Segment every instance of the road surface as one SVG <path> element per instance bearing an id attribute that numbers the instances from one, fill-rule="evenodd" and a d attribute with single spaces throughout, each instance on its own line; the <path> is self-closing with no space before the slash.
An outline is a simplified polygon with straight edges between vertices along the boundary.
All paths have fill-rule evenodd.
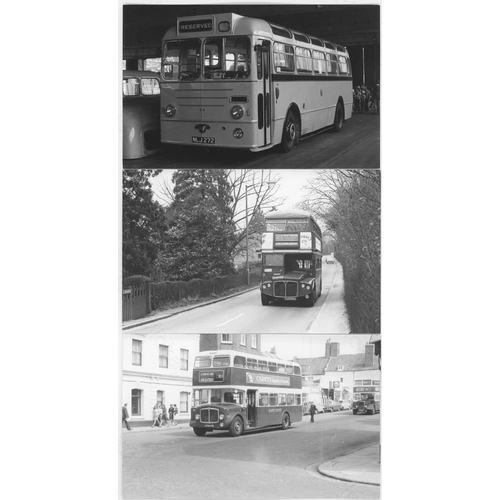
<path id="1" fill-rule="evenodd" d="M 128 329 L 126 333 L 195 333 L 279 333 L 302 334 L 306 333 L 343 334 L 350 334 L 348 321 L 343 300 L 343 279 L 341 266 L 336 260 L 334 265 L 323 264 L 323 281 L 322 294 L 313 307 L 308 307 L 296 302 L 272 303 L 266 307 L 261 305 L 260 290 L 258 289 L 205 306 L 186 311 L 158 321 Z"/>
<path id="2" fill-rule="evenodd" d="M 196 437 L 191 428 L 152 429 L 148 432 L 124 431 L 120 451 L 122 455 L 122 498 L 232 499 L 287 499 L 326 498 L 375 499 L 380 497 L 380 487 L 340 481 L 322 476 L 317 471 L 320 464 L 365 447 L 380 442 L 380 415 L 352 415 L 352 411 L 347 411 L 316 415 L 316 423 L 309 423 L 309 416 L 304 416 L 302 422 L 293 423 L 291 428 L 285 431 L 278 429 L 258 431 L 233 439 L 226 431 L 209 433 L 204 437 Z"/>

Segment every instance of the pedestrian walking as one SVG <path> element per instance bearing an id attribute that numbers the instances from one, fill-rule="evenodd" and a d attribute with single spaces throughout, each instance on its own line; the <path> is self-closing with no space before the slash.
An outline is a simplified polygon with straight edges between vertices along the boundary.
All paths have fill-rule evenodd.
<path id="1" fill-rule="evenodd" d="M 129 416 L 127 407 L 127 403 L 125 403 L 122 407 L 122 423 L 125 422 L 126 427 L 129 431 L 131 430 L 130 426 L 128 422 Z"/>
<path id="2" fill-rule="evenodd" d="M 168 410 L 169 417 L 169 421 L 173 424 L 174 418 L 174 408 L 173 404 L 170 404 L 170 406 Z"/>
<path id="3" fill-rule="evenodd" d="M 314 423 L 314 416 L 317 412 L 317 408 L 314 403 L 311 403 L 310 410 L 310 422 L 313 423 Z"/>
<path id="4" fill-rule="evenodd" d="M 162 426 L 161 417 L 161 412 L 160 405 L 158 404 L 156 404 L 153 409 L 153 423 L 152 427 L 153 427 L 158 424 L 159 428 L 160 427 Z"/>
<path id="5" fill-rule="evenodd" d="M 174 425 L 177 425 L 176 416 L 178 413 L 178 409 L 176 404 L 174 404 L 173 422 Z"/>

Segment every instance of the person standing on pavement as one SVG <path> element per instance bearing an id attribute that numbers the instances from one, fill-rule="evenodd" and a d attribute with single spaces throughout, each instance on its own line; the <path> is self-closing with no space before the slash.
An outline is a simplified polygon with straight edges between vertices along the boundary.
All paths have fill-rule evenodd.
<path id="1" fill-rule="evenodd" d="M 313 423 L 314 423 L 314 416 L 317 412 L 317 408 L 314 403 L 311 403 L 310 410 L 310 422 Z"/>
<path id="2" fill-rule="evenodd" d="M 161 415 L 161 419 L 162 423 L 167 423 L 167 419 L 166 408 L 164 404 L 163 403 L 160 405 Z"/>
<path id="3" fill-rule="evenodd" d="M 122 407 L 122 423 L 125 422 L 126 428 L 130 431 L 131 429 L 128 422 L 129 416 L 127 407 L 127 403 L 125 403 Z"/>
<path id="4" fill-rule="evenodd" d="M 169 419 L 172 424 L 173 424 L 174 418 L 174 409 L 173 404 L 170 404 L 170 406 L 168 410 L 169 415 Z"/>
<path id="5" fill-rule="evenodd" d="M 153 418 L 153 423 L 152 427 L 154 427 L 157 423 L 160 428 L 162 426 L 161 417 L 161 411 L 159 406 L 161 405 L 157 404 L 154 407 L 153 411 L 153 415 L 154 419 Z"/>
<path id="6" fill-rule="evenodd" d="M 175 426 L 177 424 L 176 417 L 176 416 L 178 413 L 178 409 L 176 404 L 174 404 L 174 405 L 173 422 Z"/>

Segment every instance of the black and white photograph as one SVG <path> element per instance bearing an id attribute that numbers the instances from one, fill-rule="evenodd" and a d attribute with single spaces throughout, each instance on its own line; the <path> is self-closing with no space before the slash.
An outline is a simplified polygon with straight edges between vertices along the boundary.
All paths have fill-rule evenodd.
<path id="1" fill-rule="evenodd" d="M 243 168 L 380 168 L 380 5 L 249 4 L 161 5 L 157 3 L 150 5 L 123 5 L 123 168 L 231 168 L 236 165 Z"/>
<path id="2" fill-rule="evenodd" d="M 377 499 L 380 495 L 381 335 L 317 335 L 217 334 L 195 335 L 139 334 L 124 332 L 123 344 L 122 435 L 122 498 L 238 499 L 280 498 L 285 499 L 330 498 Z"/>

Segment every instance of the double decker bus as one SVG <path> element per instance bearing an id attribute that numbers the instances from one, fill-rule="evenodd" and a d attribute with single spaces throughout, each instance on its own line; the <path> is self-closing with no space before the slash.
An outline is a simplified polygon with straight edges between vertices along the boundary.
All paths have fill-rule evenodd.
<path id="1" fill-rule="evenodd" d="M 301 392 L 302 384 L 300 364 L 261 355 L 256 355 L 228 350 L 202 352 L 195 360 L 193 372 L 193 397 L 190 424 L 197 436 L 203 436 L 208 432 L 219 430 L 227 430 L 233 438 L 248 430 L 254 430 L 278 425 L 285 430 L 294 422 L 302 421 Z"/>
<path id="2" fill-rule="evenodd" d="M 265 218 L 265 231 L 262 236 L 262 268 L 261 299 L 262 305 L 268 305 L 272 300 L 301 301 L 312 308 L 317 298 L 321 296 L 322 284 L 322 236 L 321 229 L 309 213 L 301 211 L 295 211 L 283 212 L 278 211 L 269 213 Z"/>
<path id="3" fill-rule="evenodd" d="M 168 29 L 162 40 L 161 79 L 161 139 L 163 143 L 212 147 L 242 148 L 259 151 L 281 144 L 285 152 L 291 151 L 298 143 L 301 136 L 326 128 L 336 132 L 340 131 L 344 121 L 351 117 L 353 101 L 351 64 L 347 50 L 341 45 L 258 19 L 231 13 L 178 17 L 176 25 Z"/>

